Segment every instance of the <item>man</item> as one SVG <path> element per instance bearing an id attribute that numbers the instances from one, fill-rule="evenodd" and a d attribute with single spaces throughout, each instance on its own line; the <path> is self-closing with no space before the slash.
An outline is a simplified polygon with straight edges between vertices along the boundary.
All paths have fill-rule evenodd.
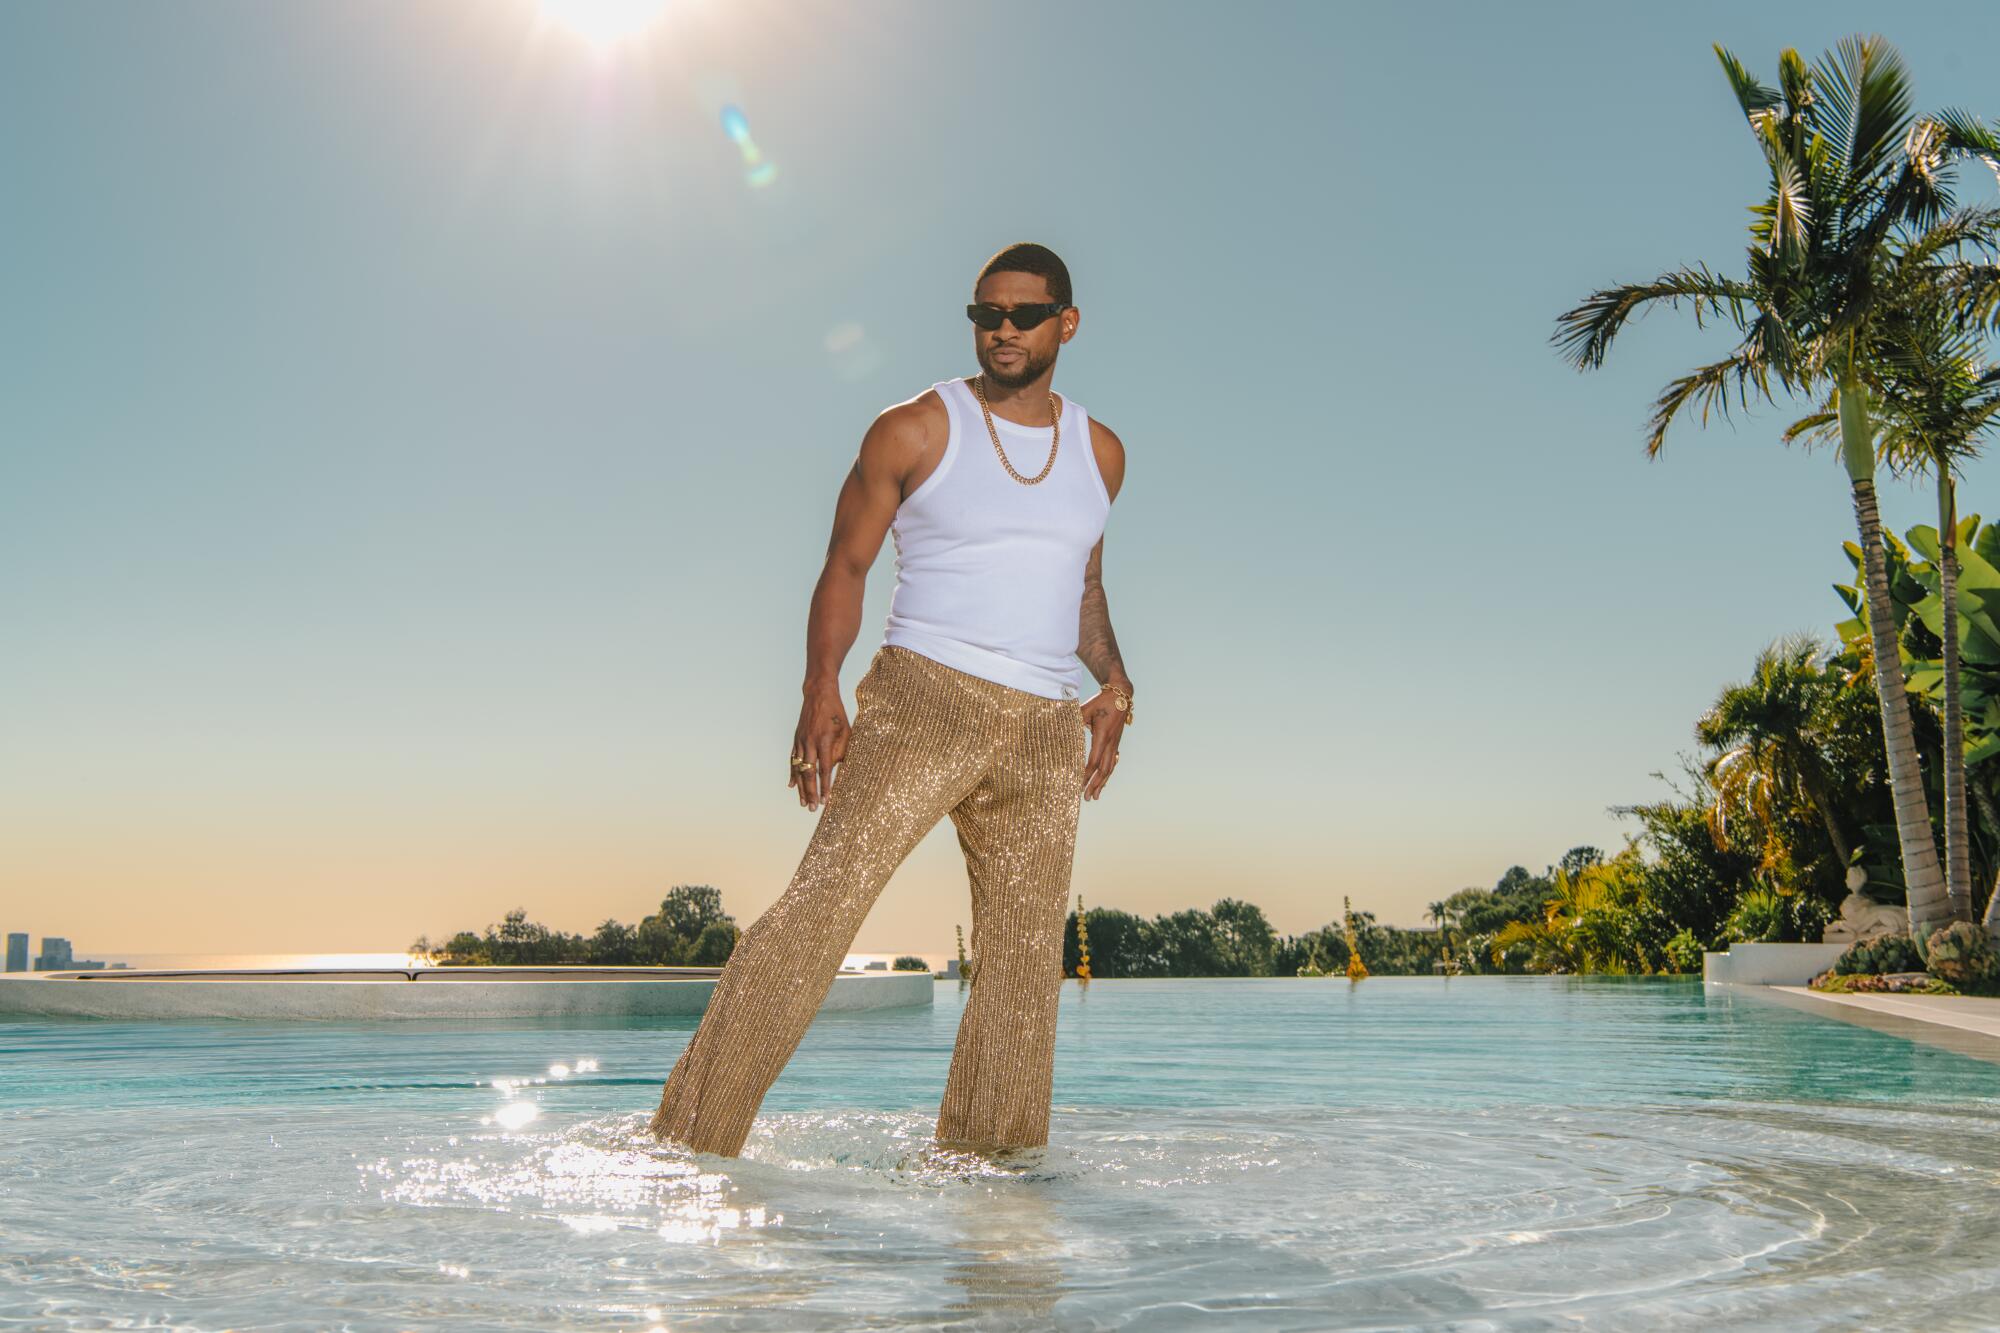
<path id="1" fill-rule="evenodd" d="M 971 984 L 939 1110 L 939 1145 L 995 1150 L 1046 1145 L 1064 933 L 1080 801 L 1101 795 L 1132 714 L 1132 687 L 1116 647 L 1101 579 L 1102 530 L 1126 468 L 1119 437 L 1050 389 L 1058 351 L 1080 324 L 1067 268 L 1047 247 L 1023 242 L 1001 250 L 981 270 L 968 308 L 979 375 L 946 381 L 879 414 L 839 492 L 827 558 L 810 605 L 803 700 L 787 781 L 820 819 L 789 887 L 738 939 L 696 1032 L 668 1076 L 651 1132 L 698 1151 L 737 1156 L 763 1097 L 795 1050 L 882 885 L 941 817 L 950 816 L 966 859 L 972 892 Z M 857 688 L 857 714 L 849 728 L 837 673 L 858 632 L 865 579 L 887 531 L 895 532 L 897 579 L 883 641 Z M 1084 701 L 1080 662 L 1104 687 Z"/>

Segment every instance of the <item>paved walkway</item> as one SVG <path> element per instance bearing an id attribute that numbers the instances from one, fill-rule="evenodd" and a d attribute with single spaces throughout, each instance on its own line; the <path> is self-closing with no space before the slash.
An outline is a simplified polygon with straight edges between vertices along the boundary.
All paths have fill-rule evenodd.
<path id="1" fill-rule="evenodd" d="M 1821 992 L 1794 985 L 1733 986 L 1736 990 L 1763 993 L 1784 1003 L 2000 1063 L 2000 998 L 1900 993 Z"/>

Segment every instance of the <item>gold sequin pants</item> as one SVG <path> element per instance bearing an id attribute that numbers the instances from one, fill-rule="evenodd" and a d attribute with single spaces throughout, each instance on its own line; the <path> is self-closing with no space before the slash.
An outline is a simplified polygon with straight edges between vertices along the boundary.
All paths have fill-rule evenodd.
<path id="1" fill-rule="evenodd" d="M 882 886 L 939 819 L 949 814 L 966 860 L 972 894 L 971 979 L 937 1119 L 936 1138 L 941 1145 L 978 1148 L 1036 1147 L 1047 1143 L 1065 922 L 1089 735 L 1077 700 L 1043 697 L 958 670 L 902 646 L 884 644 L 859 682 L 847 749 L 826 792 L 815 830 L 787 890 L 739 936 L 696 1031 L 667 1078 L 651 1132 L 697 1151 L 738 1156 L 765 1093 L 795 1051 Z"/>

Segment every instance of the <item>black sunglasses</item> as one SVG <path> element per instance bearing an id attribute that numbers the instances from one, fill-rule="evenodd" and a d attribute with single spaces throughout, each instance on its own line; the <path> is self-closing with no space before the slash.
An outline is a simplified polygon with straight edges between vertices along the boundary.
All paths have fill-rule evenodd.
<path id="1" fill-rule="evenodd" d="M 1065 303 L 1047 302 L 1005 308 L 979 303 L 969 304 L 966 308 L 967 317 L 979 328 L 990 331 L 998 329 L 1004 320 L 1011 320 L 1017 330 L 1025 332 L 1031 330 L 1070 307 Z"/>

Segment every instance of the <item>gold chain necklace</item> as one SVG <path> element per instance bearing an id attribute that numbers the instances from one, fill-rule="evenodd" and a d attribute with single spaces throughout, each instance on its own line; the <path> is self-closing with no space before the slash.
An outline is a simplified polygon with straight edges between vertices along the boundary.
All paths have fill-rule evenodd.
<path id="1" fill-rule="evenodd" d="M 1048 459 L 1040 473 L 1032 478 L 1025 477 L 1013 467 L 1001 445 L 983 390 L 983 374 L 974 379 L 973 388 L 982 410 L 983 417 L 995 450 L 1009 475 L 1019 483 L 1030 485 L 1039 483 L 1048 476 L 1057 455 L 1060 441 L 1060 413 L 1053 392 L 1049 397 L 1052 420 L 1052 444 Z"/>

